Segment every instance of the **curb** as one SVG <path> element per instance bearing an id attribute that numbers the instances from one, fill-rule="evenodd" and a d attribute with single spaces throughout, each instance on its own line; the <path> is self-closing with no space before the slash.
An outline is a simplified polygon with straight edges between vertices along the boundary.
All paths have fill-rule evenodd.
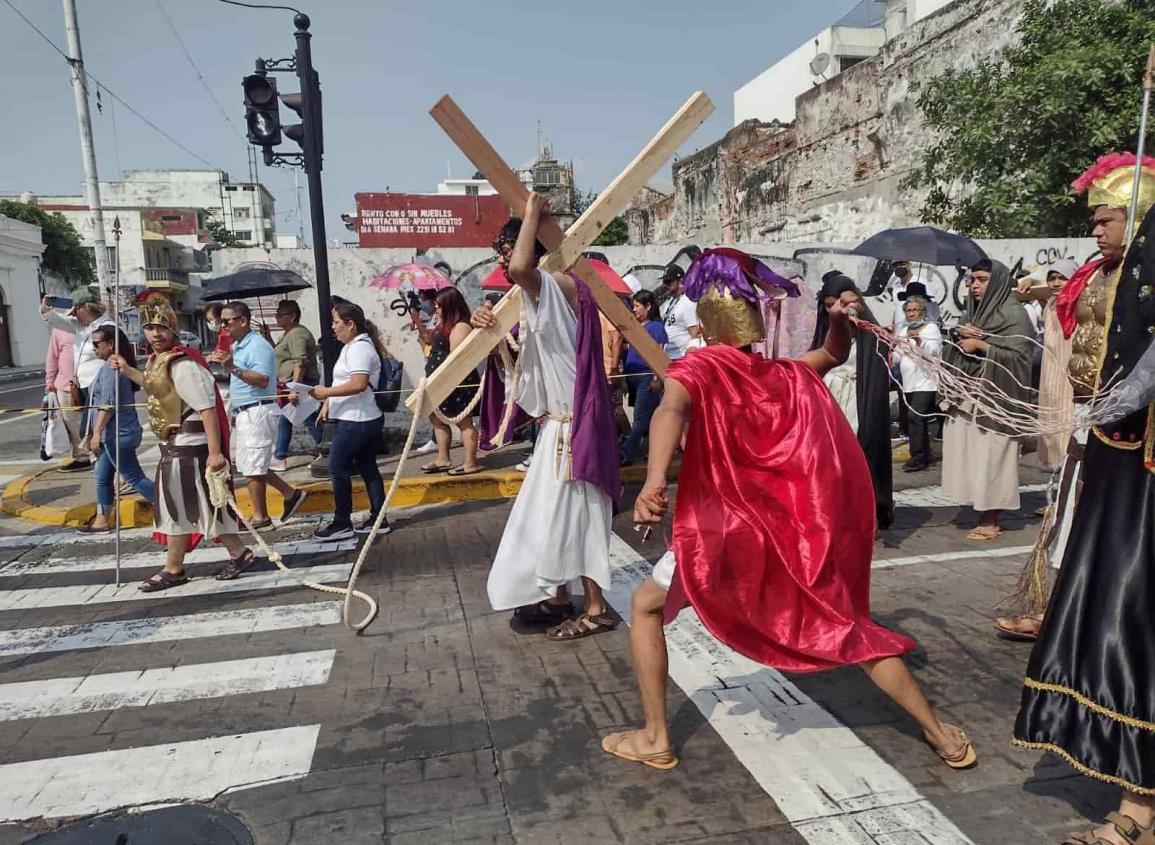
<path id="1" fill-rule="evenodd" d="M 408 508 L 425 505 L 515 498 L 521 488 L 526 474 L 508 469 L 487 471 L 468 477 L 434 476 L 402 479 L 391 503 L 390 508 Z M 28 497 L 28 491 L 39 478 L 54 471 L 54 467 L 17 478 L 7 484 L 0 496 L 0 513 L 47 525 L 80 526 L 92 518 L 96 510 L 95 503 L 66 507 L 34 504 Z M 126 529 L 152 526 L 152 509 L 140 496 L 122 497 L 120 510 L 121 526 Z M 299 513 L 304 514 L 332 513 L 335 500 L 329 482 L 318 481 L 301 485 L 309 494 Z M 646 466 L 625 467 L 621 473 L 622 484 L 637 484 L 645 480 Z M 358 481 L 353 484 L 353 510 L 365 510 L 370 505 L 363 484 Z M 243 515 L 251 515 L 248 491 L 242 488 L 235 495 Z M 268 493 L 270 514 L 276 515 L 282 509 L 282 498 L 276 490 Z M 671 474 L 676 476 L 676 466 Z"/>

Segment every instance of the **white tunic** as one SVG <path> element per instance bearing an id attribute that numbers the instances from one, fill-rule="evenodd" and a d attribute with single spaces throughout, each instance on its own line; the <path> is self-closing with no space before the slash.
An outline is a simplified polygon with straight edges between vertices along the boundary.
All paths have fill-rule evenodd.
<path id="1" fill-rule="evenodd" d="M 857 342 L 852 342 L 848 359 L 842 364 L 828 371 L 823 378 L 850 424 L 853 431 L 857 434 L 858 426 L 857 391 L 856 383 L 857 371 L 856 357 L 857 353 Z"/>
<path id="2" fill-rule="evenodd" d="M 567 445 L 571 424 L 558 418 L 570 416 L 576 377 L 577 320 L 555 278 L 543 271 L 539 301 L 523 296 L 528 331 L 522 341 L 522 378 L 516 402 L 532 417 L 550 417 L 541 421 L 530 467 L 511 512 L 488 581 L 488 595 L 494 610 L 512 609 L 553 597 L 562 585 L 580 588 L 580 577 L 588 577 L 605 589 L 610 588 L 609 546 L 613 505 L 607 493 L 588 483 L 569 480 L 569 455 L 557 453 L 563 434 Z"/>

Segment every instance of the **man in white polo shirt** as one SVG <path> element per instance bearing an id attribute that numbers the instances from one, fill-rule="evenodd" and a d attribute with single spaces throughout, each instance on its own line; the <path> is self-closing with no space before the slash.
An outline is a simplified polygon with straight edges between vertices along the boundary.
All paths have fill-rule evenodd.
<path id="1" fill-rule="evenodd" d="M 683 283 L 684 271 L 676 264 L 671 264 L 665 270 L 662 281 L 667 295 L 667 301 L 662 305 L 661 313 L 668 339 L 665 350 L 671 361 L 683 358 L 690 349 L 701 346 L 701 332 L 698 320 L 696 303 L 685 296 Z"/>
<path id="2" fill-rule="evenodd" d="M 234 340 L 229 351 L 214 351 L 208 359 L 226 368 L 230 375 L 229 397 L 230 411 L 234 419 L 234 457 L 236 468 L 246 479 L 252 507 L 251 528 L 259 529 L 271 526 L 266 503 L 267 486 L 272 484 L 284 497 L 283 521 L 291 517 L 300 507 L 306 496 L 305 491 L 295 488 L 270 470 L 280 413 L 275 403 L 276 387 L 276 370 L 275 353 L 271 344 L 251 328 L 251 311 L 245 303 L 234 300 L 222 309 L 221 325 Z"/>

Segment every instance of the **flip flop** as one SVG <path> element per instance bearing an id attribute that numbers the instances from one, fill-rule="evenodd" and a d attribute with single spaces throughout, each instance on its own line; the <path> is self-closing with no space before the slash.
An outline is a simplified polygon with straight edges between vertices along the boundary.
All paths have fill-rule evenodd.
<path id="1" fill-rule="evenodd" d="M 994 528 L 993 531 L 980 528 L 976 528 L 966 535 L 968 540 L 977 541 L 986 541 L 995 539 L 1000 536 L 1002 532 L 1001 528 Z"/>
<path id="2" fill-rule="evenodd" d="M 451 468 L 447 471 L 447 475 L 456 477 L 472 475 L 481 473 L 483 471 L 480 467 L 472 470 L 468 470 L 463 466 Z"/>
<path id="3" fill-rule="evenodd" d="M 1032 642 L 1037 641 L 1039 635 L 1038 630 L 1032 631 L 1027 629 L 1025 623 L 1032 621 L 1041 624 L 1041 618 L 1030 615 L 1015 617 L 1001 617 L 995 620 L 995 627 L 1000 637 L 1007 640 L 1022 642 Z"/>
<path id="4" fill-rule="evenodd" d="M 451 466 L 431 463 L 420 467 L 423 474 L 433 474 L 448 473 L 452 468 Z"/>
<path id="5" fill-rule="evenodd" d="M 969 738 L 962 729 L 954 725 L 943 723 L 943 727 L 960 738 L 964 742 L 959 751 L 949 755 L 928 742 L 932 749 L 948 767 L 956 770 L 969 769 L 977 764 L 977 755 Z"/>
<path id="6" fill-rule="evenodd" d="M 678 765 L 679 761 L 672 748 L 653 753 L 641 754 L 623 749 L 622 746 L 627 738 L 631 736 L 633 732 L 611 733 L 602 739 L 601 746 L 604 752 L 628 761 L 640 763 L 649 767 L 664 771 L 673 769 Z"/>

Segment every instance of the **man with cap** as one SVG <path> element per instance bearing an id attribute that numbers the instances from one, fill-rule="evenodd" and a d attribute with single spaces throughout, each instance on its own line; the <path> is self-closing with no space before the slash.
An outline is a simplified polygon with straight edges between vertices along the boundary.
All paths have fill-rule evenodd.
<path id="1" fill-rule="evenodd" d="M 47 296 L 41 303 L 40 310 L 43 321 L 53 329 L 76 335 L 73 346 L 74 366 L 74 388 L 71 392 L 71 405 L 82 409 L 72 413 L 72 426 L 80 444 L 87 443 L 91 427 L 90 414 L 87 409 L 89 391 L 103 363 L 97 355 L 92 340 L 92 331 L 101 326 L 115 326 L 114 322 L 105 315 L 105 307 L 97 295 L 86 286 L 73 291 L 71 295 L 73 306 L 66 316 L 56 311 L 47 303 Z M 62 467 L 61 471 L 80 471 L 92 467 L 88 457 L 79 457 Z"/>
<path id="2" fill-rule="evenodd" d="M 163 293 L 149 292 L 139 304 L 140 319 L 146 339 L 153 351 L 143 372 L 130 367 L 121 356 L 114 355 L 108 360 L 113 369 L 121 371 L 146 390 L 150 428 L 160 440 L 161 459 L 155 474 L 154 539 L 168 546 L 165 566 L 138 586 L 142 592 L 157 592 L 185 584 L 189 580 L 184 567 L 185 555 L 207 537 L 226 546 L 230 559 L 215 573 L 218 580 L 232 580 L 255 562 L 252 551 L 244 547 L 238 535 L 238 523 L 231 507 L 213 507 L 205 471 L 219 471 L 227 465 L 229 430 L 225 407 L 206 363 L 196 350 L 178 345 L 178 324 L 175 312 Z"/>
<path id="3" fill-rule="evenodd" d="M 700 346 L 701 331 L 698 320 L 696 304 L 685 295 L 683 281 L 685 273 L 678 264 L 669 264 L 664 272 L 662 282 L 667 298 L 661 309 L 661 315 L 669 341 L 664 349 L 671 360 L 678 360 L 684 357 L 690 349 Z"/>

